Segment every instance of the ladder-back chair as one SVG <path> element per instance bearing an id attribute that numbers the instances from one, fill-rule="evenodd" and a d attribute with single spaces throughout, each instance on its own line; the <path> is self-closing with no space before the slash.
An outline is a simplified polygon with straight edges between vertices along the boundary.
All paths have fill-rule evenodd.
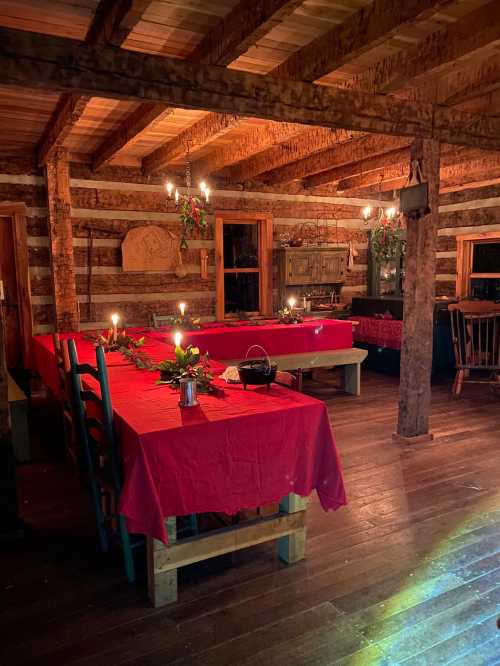
<path id="1" fill-rule="evenodd" d="M 500 377 L 500 303 L 494 303 L 490 301 L 463 301 L 448 306 L 450 316 L 452 335 L 456 365 L 456 375 L 453 387 L 453 397 L 459 397 L 464 383 L 484 383 L 492 385 L 499 385 Z"/>
<path id="2" fill-rule="evenodd" d="M 65 338 L 61 340 L 58 333 L 53 333 L 53 344 L 57 369 L 59 380 L 59 396 L 65 448 L 67 455 L 77 468 L 79 464 L 78 446 L 72 407 L 72 393 L 70 372 L 71 372 L 67 341 Z"/>
<path id="3" fill-rule="evenodd" d="M 135 582 L 135 570 L 130 537 L 126 527 L 124 516 L 118 513 L 119 500 L 121 489 L 121 465 L 113 420 L 113 412 L 109 388 L 108 374 L 102 346 L 96 347 L 96 368 L 88 364 L 79 364 L 74 340 L 69 340 L 68 345 L 71 373 L 75 419 L 85 465 L 97 526 L 100 547 L 103 552 L 108 552 L 111 537 L 117 535 L 122 548 L 126 576 L 129 582 Z M 83 389 L 81 376 L 90 376 L 98 382 L 100 396 L 95 391 Z"/>
<path id="4" fill-rule="evenodd" d="M 154 328 L 158 328 L 170 325 L 172 320 L 172 315 L 161 315 L 156 313 L 152 313 L 151 320 Z"/>

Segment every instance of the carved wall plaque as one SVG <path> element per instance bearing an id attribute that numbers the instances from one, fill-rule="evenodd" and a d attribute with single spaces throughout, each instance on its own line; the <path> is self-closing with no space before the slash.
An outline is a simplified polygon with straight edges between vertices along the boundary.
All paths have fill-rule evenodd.
<path id="1" fill-rule="evenodd" d="M 179 250 L 179 239 L 169 231 L 154 225 L 135 227 L 129 231 L 122 243 L 122 262 L 123 272 L 132 271 L 136 272 L 153 271 L 174 272 L 178 264 Z"/>

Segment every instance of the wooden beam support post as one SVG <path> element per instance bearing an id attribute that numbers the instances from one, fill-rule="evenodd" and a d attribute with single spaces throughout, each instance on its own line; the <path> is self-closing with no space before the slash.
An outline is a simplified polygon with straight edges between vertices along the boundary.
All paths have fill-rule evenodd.
<path id="1" fill-rule="evenodd" d="M 66 149 L 58 149 L 54 155 L 46 164 L 46 177 L 48 204 L 48 222 L 53 288 L 55 327 L 58 332 L 70 332 L 79 330 L 78 307 L 76 293 L 72 230 L 70 184 L 68 155 Z"/>
<path id="2" fill-rule="evenodd" d="M 411 148 L 412 159 L 420 159 L 424 176 L 428 181 L 430 214 L 417 220 L 407 219 L 407 234 L 404 309 L 404 324 L 401 354 L 399 412 L 397 430 L 397 438 L 406 442 L 415 442 L 433 438 L 429 431 L 429 419 L 431 404 L 431 378 L 433 343 L 433 320 L 435 296 L 436 249 L 439 220 L 439 186 L 440 146 L 437 141 L 428 139 L 416 139 Z"/>

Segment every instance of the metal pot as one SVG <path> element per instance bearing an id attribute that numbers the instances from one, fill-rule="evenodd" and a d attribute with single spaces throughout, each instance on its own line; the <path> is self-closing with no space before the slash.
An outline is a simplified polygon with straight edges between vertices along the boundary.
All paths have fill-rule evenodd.
<path id="1" fill-rule="evenodd" d="M 271 383 L 275 381 L 277 368 L 277 364 L 271 361 L 266 351 L 259 345 L 252 345 L 246 352 L 245 360 L 238 364 L 238 372 L 240 380 L 246 390 L 247 385 L 267 385 L 268 390 Z M 266 359 L 248 359 L 249 351 L 254 348 L 261 349 L 264 353 Z"/>

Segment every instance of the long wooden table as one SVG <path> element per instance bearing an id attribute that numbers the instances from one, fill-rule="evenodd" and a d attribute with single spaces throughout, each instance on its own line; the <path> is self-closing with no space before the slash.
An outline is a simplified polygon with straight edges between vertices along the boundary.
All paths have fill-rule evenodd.
<path id="1" fill-rule="evenodd" d="M 245 391 L 241 386 L 227 386 L 217 377 L 214 382 L 224 391 L 222 395 L 200 395 L 198 407 L 181 409 L 178 404 L 178 394 L 168 387 L 155 385 L 156 375 L 138 370 L 117 353 L 109 353 L 107 361 L 116 428 L 122 448 L 124 479 L 120 510 L 126 517 L 130 531 L 146 534 L 148 541 L 148 588 L 152 603 L 156 606 L 177 600 L 177 569 L 187 564 L 278 538 L 278 554 L 287 563 L 303 559 L 305 551 L 305 499 L 315 488 L 325 509 L 337 508 L 346 502 L 341 472 L 325 405 L 305 395 L 277 386 L 268 391 L 261 386 Z M 280 500 L 280 511 L 274 515 L 187 539 L 177 540 L 176 517 L 196 513 L 235 513 L 241 509 L 257 507 Z M 34 362 L 43 380 L 56 391 L 58 386 L 51 336 L 36 336 L 33 341 Z M 144 349 L 156 361 L 173 356 L 173 346 L 147 337 Z M 81 335 L 75 335 L 80 362 L 91 362 L 94 354 L 92 344 Z M 214 373 L 222 372 L 224 365 L 214 363 Z M 88 388 L 94 388 L 90 379 Z"/>

